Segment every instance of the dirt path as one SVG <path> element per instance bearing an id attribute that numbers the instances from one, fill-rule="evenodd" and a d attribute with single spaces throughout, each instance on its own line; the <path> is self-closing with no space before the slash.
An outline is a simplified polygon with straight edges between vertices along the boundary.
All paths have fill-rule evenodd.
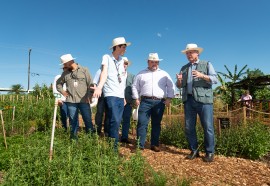
<path id="1" fill-rule="evenodd" d="M 184 158 L 189 154 L 189 150 L 183 150 L 168 146 L 162 145 L 161 148 L 162 152 L 154 152 L 149 150 L 149 146 L 146 146 L 146 150 L 142 151 L 142 154 L 153 168 L 157 171 L 161 171 L 167 175 L 170 175 L 172 179 L 168 185 L 174 185 L 176 178 L 182 179 L 186 178 L 191 180 L 191 185 L 244 185 L 265 186 L 270 185 L 270 164 L 265 162 L 255 161 L 245 159 L 230 157 L 219 156 L 215 156 L 215 161 L 211 163 L 204 163 L 200 157 L 194 160 L 188 160 Z M 120 151 L 123 155 L 128 157 L 132 154 L 131 149 L 135 147 L 132 144 L 130 145 L 121 146 Z"/>

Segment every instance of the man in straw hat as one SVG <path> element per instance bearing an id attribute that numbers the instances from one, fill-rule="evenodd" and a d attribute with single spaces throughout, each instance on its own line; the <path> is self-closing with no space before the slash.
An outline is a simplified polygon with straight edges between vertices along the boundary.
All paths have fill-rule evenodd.
<path id="1" fill-rule="evenodd" d="M 181 52 L 187 55 L 186 56 L 189 62 L 181 68 L 180 73 L 176 75 L 177 79 L 176 84 L 178 88 L 182 88 L 182 99 L 184 103 L 185 123 L 185 132 L 189 145 L 191 152 L 186 158 L 191 160 L 199 156 L 199 148 L 197 140 L 196 127 L 196 119 L 198 113 L 204 132 L 204 143 L 206 155 L 203 159 L 206 162 L 212 162 L 214 159 L 214 154 L 215 142 L 214 138 L 213 113 L 213 96 L 212 85 L 217 83 L 217 76 L 215 71 L 211 63 L 207 61 L 203 61 L 199 59 L 199 55 L 204 49 L 199 47 L 195 44 L 187 44 L 186 49 Z"/>
<path id="2" fill-rule="evenodd" d="M 124 107 L 124 93 L 126 81 L 124 66 L 124 61 L 121 56 L 125 55 L 126 47 L 132 43 L 126 42 L 125 37 L 120 37 L 113 39 L 111 49 L 113 50 L 111 54 L 105 54 L 102 58 L 102 69 L 98 86 L 93 88 L 94 90 L 94 97 L 100 97 L 103 90 L 105 101 L 107 106 L 108 112 L 107 111 L 109 122 L 109 137 L 115 140 L 115 150 L 119 149 L 118 148 L 119 134 L 119 128 L 122 118 Z"/>
<path id="3" fill-rule="evenodd" d="M 71 122 L 71 139 L 77 139 L 78 125 L 78 110 L 80 110 L 85 126 L 86 133 L 93 132 L 94 130 L 92 122 L 91 113 L 89 102 L 91 96 L 91 92 L 90 88 L 91 84 L 91 77 L 89 72 L 87 68 L 75 63 L 74 59 L 71 54 L 65 54 L 60 57 L 61 61 L 61 65 L 68 68 L 69 70 L 63 72 L 61 76 L 57 81 L 56 85 L 57 87 L 57 91 L 61 93 L 65 98 L 66 96 L 66 101 Z M 65 83 L 66 85 L 66 91 L 62 88 Z"/>
<path id="4" fill-rule="evenodd" d="M 127 69 L 131 64 L 127 57 L 122 57 L 122 58 L 124 61 L 124 65 L 126 81 L 125 94 L 125 99 L 126 103 L 124 107 L 123 115 L 122 128 L 121 142 L 126 143 L 130 143 L 128 136 L 130 125 L 130 121 L 132 109 L 133 100 L 132 95 L 132 89 L 131 87 L 133 82 L 134 76 L 134 75 L 128 72 Z"/>
<path id="5" fill-rule="evenodd" d="M 161 122 L 165 106 L 169 106 L 172 98 L 174 98 L 174 88 L 172 80 L 168 73 L 163 70 L 159 69 L 159 62 L 163 59 L 159 59 L 158 53 L 150 53 L 147 60 L 148 67 L 137 74 L 134 80 L 132 87 L 132 96 L 135 101 L 136 105 L 139 106 L 138 114 L 137 133 L 137 138 L 139 146 L 139 149 L 143 150 L 145 146 L 148 124 L 151 116 L 151 128 L 152 126 L 151 135 L 151 150 L 158 152 L 160 151 L 159 144 L 159 139 L 161 128 Z"/>

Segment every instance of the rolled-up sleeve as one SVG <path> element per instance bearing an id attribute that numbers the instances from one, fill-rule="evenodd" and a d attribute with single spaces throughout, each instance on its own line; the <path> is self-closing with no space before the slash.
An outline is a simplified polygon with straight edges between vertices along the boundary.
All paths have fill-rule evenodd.
<path id="1" fill-rule="evenodd" d="M 141 96 L 139 96 L 140 91 L 139 80 L 140 77 L 139 74 L 135 76 L 132 86 L 132 97 L 133 99 L 137 99 Z"/>
<path id="2" fill-rule="evenodd" d="M 166 84 L 167 92 L 167 97 L 170 98 L 174 98 L 174 93 L 175 89 L 174 91 L 174 85 L 172 80 L 170 76 L 169 75 L 168 73 L 167 76 L 167 84 L 166 82 L 167 86 Z"/>
<path id="3" fill-rule="evenodd" d="M 216 72 L 215 71 L 213 66 L 209 61 L 208 66 L 208 71 L 209 69 L 208 74 L 208 75 L 211 81 L 207 83 L 213 84 L 217 84 L 218 81 Z"/>

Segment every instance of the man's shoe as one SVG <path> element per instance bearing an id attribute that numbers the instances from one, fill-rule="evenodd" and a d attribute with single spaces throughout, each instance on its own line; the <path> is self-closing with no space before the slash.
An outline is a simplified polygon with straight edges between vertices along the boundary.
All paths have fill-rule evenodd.
<path id="1" fill-rule="evenodd" d="M 191 151 L 191 152 L 187 157 L 186 155 L 186 159 L 192 160 L 198 157 L 200 157 L 199 152 L 200 151 Z"/>
<path id="2" fill-rule="evenodd" d="M 151 146 L 151 150 L 156 152 L 160 152 L 160 148 L 157 146 Z"/>
<path id="3" fill-rule="evenodd" d="M 132 143 L 127 139 L 121 139 L 122 144 L 123 143 L 130 144 Z"/>
<path id="4" fill-rule="evenodd" d="M 203 161 L 206 162 L 213 162 L 214 160 L 214 153 L 206 153 L 205 157 L 203 157 Z"/>

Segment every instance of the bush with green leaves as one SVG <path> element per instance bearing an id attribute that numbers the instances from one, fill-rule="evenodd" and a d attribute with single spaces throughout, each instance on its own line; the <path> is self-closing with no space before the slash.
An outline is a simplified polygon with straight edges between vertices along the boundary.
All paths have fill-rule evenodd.
<path id="1" fill-rule="evenodd" d="M 217 137 L 216 149 L 218 153 L 227 156 L 232 156 L 243 157 L 253 159 L 258 159 L 267 154 L 270 150 L 270 127 L 258 122 L 254 122 L 252 123 L 248 123 L 246 127 L 243 125 L 239 125 L 235 127 L 229 128 L 225 130 L 222 130 L 222 135 Z"/>
<path id="2" fill-rule="evenodd" d="M 220 136 L 216 135 L 216 153 L 221 154 L 227 156 L 232 156 L 243 157 L 251 159 L 258 159 L 267 154 L 270 150 L 270 127 L 258 122 L 252 122 L 254 123 L 249 123 L 246 127 L 241 124 L 231 126 L 235 126 L 227 129 L 222 129 L 222 132 Z M 168 125 L 162 128 L 161 135 L 160 139 L 162 143 L 175 146 L 181 148 L 188 148 L 187 140 L 186 140 L 184 132 L 184 128 L 182 124 L 178 123 L 173 123 L 170 125 Z M 200 151 L 204 151 L 203 138 L 203 131 L 201 126 L 197 125 L 198 144 L 202 144 L 199 149 Z"/>

